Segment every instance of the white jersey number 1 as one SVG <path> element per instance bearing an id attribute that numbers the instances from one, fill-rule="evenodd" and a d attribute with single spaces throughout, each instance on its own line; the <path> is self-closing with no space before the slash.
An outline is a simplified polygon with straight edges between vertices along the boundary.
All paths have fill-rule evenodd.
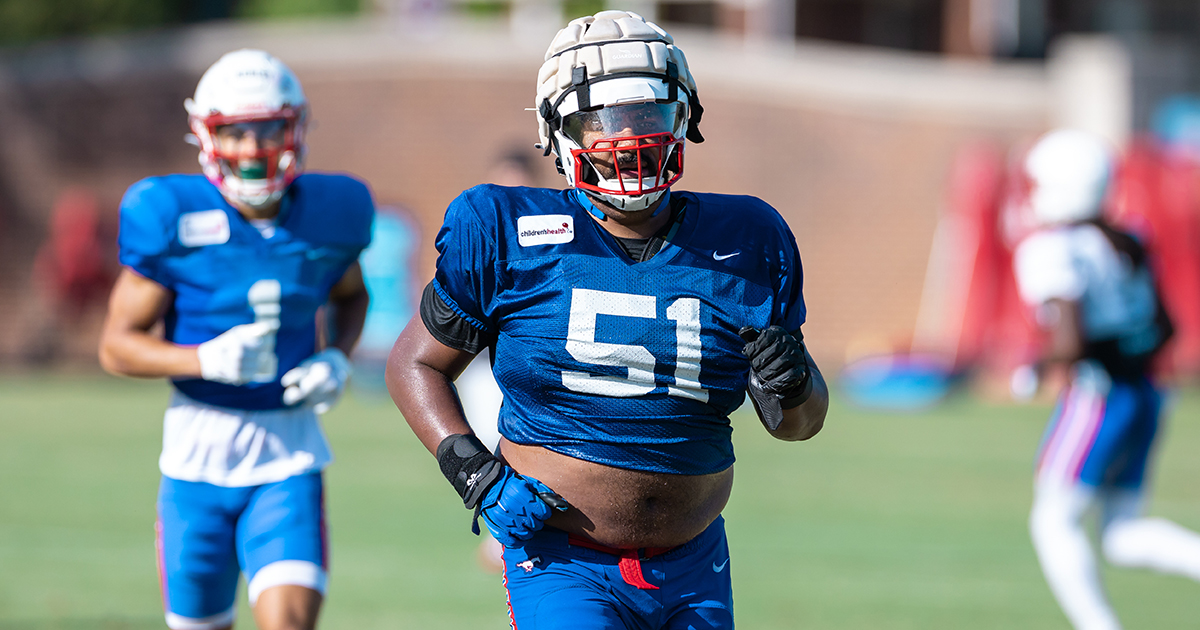
<path id="1" fill-rule="evenodd" d="M 250 287 L 247 297 L 248 302 L 255 314 L 255 322 L 273 322 L 277 331 L 280 325 L 281 309 L 281 285 L 279 281 L 274 279 L 264 279 L 256 282 Z M 275 350 L 275 335 L 271 334 L 267 341 L 269 345 L 269 352 L 261 355 L 252 382 L 261 383 L 267 383 L 275 381 L 278 377 L 278 359 Z"/>

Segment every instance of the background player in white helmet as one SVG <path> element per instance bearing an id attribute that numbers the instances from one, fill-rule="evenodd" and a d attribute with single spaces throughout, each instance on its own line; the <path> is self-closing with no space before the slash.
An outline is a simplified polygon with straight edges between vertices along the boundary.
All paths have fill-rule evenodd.
<path id="1" fill-rule="evenodd" d="M 1111 226 L 1101 214 L 1113 167 L 1113 153 L 1101 140 L 1078 130 L 1057 130 L 1042 137 L 1026 158 L 1026 171 L 1033 184 L 1030 205 L 1041 228 L 1019 245 L 1014 262 L 1021 295 L 1050 334 L 1044 362 L 1068 364 L 1072 375 L 1044 437 L 1037 459 L 1034 504 L 1030 521 L 1032 538 L 1047 582 L 1071 622 L 1080 630 L 1108 630 L 1121 627 L 1102 589 L 1097 559 L 1088 537 L 1088 518 L 1097 518 L 1100 545 L 1108 561 L 1118 566 L 1145 567 L 1200 579 L 1200 536 L 1164 519 L 1143 518 L 1144 499 L 1143 486 L 1160 415 L 1163 396 L 1148 375 L 1150 361 L 1173 332 L 1159 298 L 1146 249 L 1137 240 Z"/>
<path id="2" fill-rule="evenodd" d="M 205 174 L 150 177 L 131 186 L 122 201 L 119 243 L 123 270 L 114 288 L 100 346 L 100 362 L 110 373 L 171 379 L 174 391 L 165 416 L 156 544 L 167 625 L 178 630 L 206 630 L 232 627 L 239 574 L 245 574 L 257 624 L 261 630 L 314 628 L 325 590 L 328 562 L 321 472 L 332 458 L 317 417 L 336 403 L 350 374 L 347 358 L 361 331 L 369 299 L 356 258 L 369 241 L 374 207 L 365 184 L 343 175 L 301 174 L 308 103 L 294 73 L 276 58 L 258 50 L 241 50 L 224 55 L 204 75 L 186 106 Z M 329 304 L 326 348 L 316 348 L 318 309 Z M 163 336 L 151 332 L 162 322 Z"/>
<path id="3" fill-rule="evenodd" d="M 821 430 L 828 402 L 826 386 L 800 339 L 805 316 L 800 258 L 790 229 L 775 210 L 757 198 L 671 190 L 682 175 L 685 140 L 700 141 L 701 107 L 687 61 L 666 32 L 631 12 L 607 11 L 573 21 L 555 37 L 539 75 L 537 104 L 542 145 L 557 156 L 570 187 L 564 190 L 483 185 L 466 191 L 450 205 L 438 239 L 438 271 L 423 295 L 421 311 L 400 336 L 389 360 L 388 387 L 400 410 L 462 498 L 504 546 L 505 578 L 514 628 L 733 628 L 731 569 L 721 514 L 731 492 L 734 460 L 728 415 L 744 401 L 748 387 L 767 431 L 783 440 L 805 440 Z M 498 458 L 471 432 L 451 382 L 482 348 L 492 348 L 494 374 L 503 393 Z"/>

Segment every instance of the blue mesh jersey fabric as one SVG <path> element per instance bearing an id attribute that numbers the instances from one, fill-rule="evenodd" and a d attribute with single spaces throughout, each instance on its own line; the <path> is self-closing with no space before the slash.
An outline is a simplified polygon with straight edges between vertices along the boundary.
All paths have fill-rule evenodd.
<path id="1" fill-rule="evenodd" d="M 165 318 L 166 340 L 189 346 L 207 341 L 237 325 L 255 322 L 255 314 L 249 302 L 250 287 L 263 279 L 279 282 L 281 327 L 276 336 L 277 378 L 315 352 L 315 313 L 327 300 L 329 291 L 370 242 L 374 205 L 366 185 L 350 176 L 310 173 L 299 176 L 290 187 L 272 233 L 265 236 L 224 199 L 217 188 L 201 175 L 174 175 L 144 179 L 130 187 L 121 202 L 119 243 L 121 264 L 167 288 L 176 294 Z M 283 387 L 276 381 L 236 386 L 196 379 L 174 379 L 174 386 L 195 401 L 236 409 L 257 410 L 281 408 Z"/>

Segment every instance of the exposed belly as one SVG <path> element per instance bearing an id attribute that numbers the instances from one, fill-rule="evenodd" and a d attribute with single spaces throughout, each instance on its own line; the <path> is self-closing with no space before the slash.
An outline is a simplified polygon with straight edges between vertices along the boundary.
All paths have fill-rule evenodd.
<path id="1" fill-rule="evenodd" d="M 684 543 L 698 535 L 714 521 L 727 503 L 733 482 L 733 467 L 708 475 L 679 475 L 626 470 L 576 459 L 536 446 L 520 445 L 501 439 L 501 456 L 519 473 L 537 478 L 571 503 L 571 510 L 555 514 L 546 522 L 551 526 L 589 538 L 603 545 L 620 548 L 669 547 Z"/>

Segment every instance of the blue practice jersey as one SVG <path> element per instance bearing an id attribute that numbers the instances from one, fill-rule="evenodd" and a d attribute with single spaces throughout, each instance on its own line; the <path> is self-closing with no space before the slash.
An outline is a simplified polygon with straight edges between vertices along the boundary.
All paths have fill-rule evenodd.
<path id="1" fill-rule="evenodd" d="M 249 299 L 250 287 L 261 281 L 278 281 L 280 325 L 275 344 L 279 368 L 272 382 L 234 386 L 197 379 L 174 379 L 174 386 L 186 395 L 203 403 L 239 409 L 257 410 L 283 407 L 280 377 L 316 351 L 316 310 L 326 302 L 330 290 L 369 243 L 374 207 L 367 187 L 356 179 L 343 175 L 303 174 L 296 179 L 285 196 L 273 233 L 265 236 L 224 199 L 217 188 L 201 175 L 176 175 L 149 178 L 132 185 L 122 200 L 119 242 L 121 264 L 175 293 L 165 319 L 165 339 L 184 346 L 206 342 L 235 326 L 256 321 Z"/>
<path id="2" fill-rule="evenodd" d="M 502 434 L 514 443 L 540 445 L 572 457 L 628 469 L 684 474 L 706 474 L 726 469 L 734 460 L 728 415 L 743 403 L 749 368 L 738 329 L 779 325 L 795 333 L 805 321 L 800 259 L 790 228 L 772 207 L 753 197 L 674 192 L 686 202 L 662 249 L 646 262 L 634 263 L 583 207 L 574 192 L 486 185 L 465 191 L 450 206 L 436 244 L 440 254 L 433 289 L 463 318 L 495 339 L 494 372 L 505 398 L 498 423 Z"/>

